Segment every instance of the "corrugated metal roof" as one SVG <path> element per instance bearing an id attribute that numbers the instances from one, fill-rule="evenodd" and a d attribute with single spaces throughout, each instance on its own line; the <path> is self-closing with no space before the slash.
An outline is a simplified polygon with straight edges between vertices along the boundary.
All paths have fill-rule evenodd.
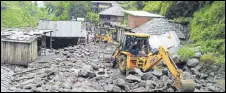
<path id="1" fill-rule="evenodd" d="M 140 16 L 151 17 L 165 17 L 157 14 L 150 13 L 145 11 L 129 11 L 125 10 L 127 11 L 124 10 L 124 12 L 125 12 L 132 15 L 136 16 Z"/>
<path id="2" fill-rule="evenodd" d="M 179 38 L 185 38 L 185 35 L 180 31 L 176 29 L 175 28 L 175 27 L 170 24 L 166 19 L 162 18 L 155 18 L 150 21 L 138 27 L 133 29 L 132 31 L 134 32 L 145 33 L 152 35 L 156 35 L 165 34 L 167 32 L 171 31 L 175 31 Z"/>
<path id="3" fill-rule="evenodd" d="M 117 5 L 112 7 L 111 7 L 99 13 L 101 15 L 109 15 L 120 16 L 124 16 L 124 12 L 121 12 L 124 10 L 121 6 Z"/>
<path id="4" fill-rule="evenodd" d="M 48 30 L 46 29 L 50 30 L 48 29 L 53 30 L 58 30 L 52 33 L 52 37 L 83 37 L 85 36 L 84 31 L 83 29 L 82 31 L 82 26 L 81 22 L 77 21 L 46 21 L 40 20 L 38 27 L 38 29 L 44 29 Z M 47 34 L 47 36 L 50 36 L 50 34 Z"/>

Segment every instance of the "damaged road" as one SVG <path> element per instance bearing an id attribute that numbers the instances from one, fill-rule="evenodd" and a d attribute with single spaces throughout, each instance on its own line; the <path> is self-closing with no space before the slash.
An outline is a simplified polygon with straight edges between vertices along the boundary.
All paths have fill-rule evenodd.
<path id="1" fill-rule="evenodd" d="M 29 63 L 28 67 L 24 67 L 11 65 L 1 65 L 1 92 L 7 91 L 18 92 L 88 92 L 92 91 L 99 92 L 154 92 L 158 91 L 169 92 L 173 92 L 177 91 L 173 86 L 173 80 L 169 72 L 165 66 L 163 69 L 155 69 L 149 72 L 144 73 L 139 71 L 139 68 L 126 77 L 126 76 L 121 75 L 119 69 L 115 68 L 113 69 L 111 63 L 105 61 L 104 58 L 109 54 L 113 53 L 117 46 L 100 43 L 98 44 L 91 43 L 84 46 L 82 45 L 72 46 L 56 50 L 52 50 L 48 55 L 42 58 L 42 57 L 35 62 Z M 194 59 L 182 68 L 186 73 L 187 77 L 191 77 L 196 83 L 195 92 L 207 91 L 212 92 L 224 92 L 225 88 L 224 84 L 218 83 L 225 80 L 225 74 L 217 73 L 226 70 L 224 69 L 220 69 L 217 71 L 210 71 L 210 73 L 205 73 L 203 67 L 205 66 L 198 62 Z"/>

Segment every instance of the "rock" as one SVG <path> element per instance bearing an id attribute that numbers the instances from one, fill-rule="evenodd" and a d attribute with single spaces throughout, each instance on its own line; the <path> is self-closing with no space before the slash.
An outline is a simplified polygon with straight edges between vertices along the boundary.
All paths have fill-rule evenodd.
<path id="1" fill-rule="evenodd" d="M 110 84 L 109 84 L 105 86 L 104 85 L 104 90 L 108 92 L 112 92 L 113 88 L 114 85 Z"/>
<path id="2" fill-rule="evenodd" d="M 170 78 L 168 76 L 164 75 L 161 77 L 161 80 L 164 82 L 168 82 L 166 81 Z"/>
<path id="3" fill-rule="evenodd" d="M 139 76 L 143 76 L 144 73 L 139 69 L 138 68 L 134 68 L 135 74 L 136 72 Z"/>
<path id="4" fill-rule="evenodd" d="M 146 89 L 144 87 L 141 87 L 137 88 L 131 91 L 136 92 L 146 92 Z"/>
<path id="5" fill-rule="evenodd" d="M 133 75 L 132 76 L 131 74 L 127 76 L 126 79 L 127 82 L 132 82 L 136 81 L 140 82 L 141 81 L 141 77 L 140 77 Z"/>
<path id="6" fill-rule="evenodd" d="M 211 72 L 210 75 L 213 76 L 215 75 L 214 72 Z"/>
<path id="7" fill-rule="evenodd" d="M 74 50 L 69 50 L 69 53 L 72 53 L 70 54 L 74 53 Z"/>
<path id="8" fill-rule="evenodd" d="M 157 84 L 156 88 L 159 89 L 159 88 L 163 88 L 164 86 L 164 82 L 163 81 L 159 81 Z"/>
<path id="9" fill-rule="evenodd" d="M 198 83 L 197 82 L 195 88 L 200 89 L 201 87 L 202 86 Z"/>
<path id="10" fill-rule="evenodd" d="M 194 92 L 200 92 L 200 90 L 195 88 Z"/>
<path id="11" fill-rule="evenodd" d="M 151 73 L 154 75 L 158 77 L 159 78 L 163 75 L 162 70 L 163 69 L 153 69 L 155 70 Z"/>
<path id="12" fill-rule="evenodd" d="M 142 80 L 149 80 L 150 79 L 152 74 L 148 72 L 146 73 L 144 73 L 141 77 Z"/>
<path id="13" fill-rule="evenodd" d="M 66 56 L 68 55 L 68 51 L 67 53 L 66 51 L 62 53 L 65 57 Z"/>
<path id="14" fill-rule="evenodd" d="M 191 79 L 191 74 L 188 72 L 183 72 L 182 75 L 183 79 L 186 80 Z"/>
<path id="15" fill-rule="evenodd" d="M 143 81 L 140 81 L 139 86 L 140 87 L 145 87 L 146 84 L 145 81 L 141 80 Z"/>
<path id="16" fill-rule="evenodd" d="M 88 72 L 88 76 L 91 78 L 92 78 L 96 76 L 96 73 L 92 72 Z"/>
<path id="17" fill-rule="evenodd" d="M 153 85 L 151 80 L 147 80 L 145 86 L 147 91 L 149 89 L 154 89 L 155 88 L 154 85 Z"/>
<path id="18" fill-rule="evenodd" d="M 122 90 L 117 86 L 113 86 L 112 92 L 120 92 Z"/>
<path id="19" fill-rule="evenodd" d="M 208 78 L 208 74 L 202 73 L 201 74 L 201 78 Z"/>
<path id="20" fill-rule="evenodd" d="M 200 53 L 202 52 L 197 52 L 196 54 L 195 52 L 195 57 L 198 58 L 200 58 L 202 54 Z"/>
<path id="21" fill-rule="evenodd" d="M 70 83 L 63 83 L 62 87 L 65 89 L 71 89 L 71 87 Z"/>
<path id="22" fill-rule="evenodd" d="M 175 92 L 173 88 L 172 89 L 171 87 L 167 89 L 167 92 Z"/>
<path id="23" fill-rule="evenodd" d="M 23 89 L 28 89 L 29 91 L 32 87 L 32 84 L 28 84 L 24 86 L 23 85 Z"/>
<path id="24" fill-rule="evenodd" d="M 79 76 L 86 78 L 89 77 L 89 72 L 92 73 L 91 71 L 93 71 L 93 69 L 90 65 L 87 65 L 83 66 L 78 75 Z"/>
<path id="25" fill-rule="evenodd" d="M 128 92 L 130 91 L 130 89 L 128 85 L 125 86 L 125 91 Z"/>
<path id="26" fill-rule="evenodd" d="M 169 76 L 169 72 L 168 68 L 163 68 L 162 72 L 163 74 L 164 75 Z"/>
<path id="27" fill-rule="evenodd" d="M 207 86 L 208 88 L 208 90 L 215 92 L 216 92 L 216 87 L 211 85 L 212 86 Z"/>
<path id="28" fill-rule="evenodd" d="M 172 56 L 172 58 L 176 64 L 179 63 L 180 63 L 180 59 L 179 55 L 175 54 Z"/>
<path id="29" fill-rule="evenodd" d="M 125 87 L 125 83 L 126 84 L 124 80 L 122 78 L 118 78 L 117 81 L 117 85 L 120 87 Z"/>
<path id="30" fill-rule="evenodd" d="M 31 90 L 32 92 L 36 92 L 37 90 L 38 89 L 34 86 L 32 86 Z"/>
<path id="31" fill-rule="evenodd" d="M 199 73 L 197 69 L 193 68 L 191 68 L 191 72 L 195 74 L 197 76 L 195 77 L 200 77 L 201 75 L 200 71 Z"/>
<path id="32" fill-rule="evenodd" d="M 197 58 L 191 58 L 193 59 L 189 59 L 187 62 L 187 65 L 190 67 L 196 67 L 194 66 L 198 65 L 199 61 Z"/>
<path id="33" fill-rule="evenodd" d="M 98 69 L 98 65 L 94 64 L 91 64 L 91 65 L 94 70 L 98 70 L 99 68 Z"/>

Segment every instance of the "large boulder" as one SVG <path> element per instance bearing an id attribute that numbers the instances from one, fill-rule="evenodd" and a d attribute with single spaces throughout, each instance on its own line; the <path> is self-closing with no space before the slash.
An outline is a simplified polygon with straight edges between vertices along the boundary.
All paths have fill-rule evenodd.
<path id="1" fill-rule="evenodd" d="M 172 59 L 176 64 L 179 63 L 180 63 L 180 59 L 179 55 L 175 54 L 173 56 L 172 54 Z"/>
<path id="2" fill-rule="evenodd" d="M 113 86 L 112 92 L 120 92 L 122 90 L 117 86 Z"/>
<path id="3" fill-rule="evenodd" d="M 194 67 L 198 65 L 199 61 L 197 58 L 191 58 L 193 59 L 189 59 L 187 62 L 187 66 L 192 67 Z"/>
<path id="4" fill-rule="evenodd" d="M 146 86 L 146 90 L 153 89 L 155 88 L 154 83 L 153 85 L 151 80 L 147 80 L 146 83 L 145 88 Z"/>
<path id="5" fill-rule="evenodd" d="M 117 85 L 120 87 L 125 87 L 125 83 L 126 84 L 124 80 L 122 78 L 118 78 L 117 81 Z"/>
<path id="6" fill-rule="evenodd" d="M 114 85 L 112 84 L 107 84 L 109 85 L 104 86 L 104 90 L 108 92 L 112 92 L 113 90 Z"/>
<path id="7" fill-rule="evenodd" d="M 151 73 L 154 75 L 159 78 L 163 75 L 162 70 L 163 69 L 153 69 L 155 70 Z"/>
<path id="8" fill-rule="evenodd" d="M 141 77 L 140 77 L 133 75 L 132 76 L 131 74 L 127 76 L 126 79 L 127 82 L 135 82 L 133 81 L 138 82 L 136 81 L 140 82 L 141 81 Z"/>
<path id="9" fill-rule="evenodd" d="M 141 77 L 142 80 L 149 80 L 151 78 L 152 74 L 153 73 L 148 72 L 146 73 L 144 73 Z"/>

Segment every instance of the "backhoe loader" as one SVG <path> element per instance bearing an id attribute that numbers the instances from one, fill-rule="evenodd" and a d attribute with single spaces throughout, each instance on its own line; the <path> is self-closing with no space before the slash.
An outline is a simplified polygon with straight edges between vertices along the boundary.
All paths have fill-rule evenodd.
<path id="1" fill-rule="evenodd" d="M 99 42 L 103 42 L 112 43 L 113 42 L 112 37 L 112 30 L 110 28 L 104 27 L 99 27 L 99 28 L 96 34 L 96 41 Z"/>
<path id="2" fill-rule="evenodd" d="M 195 87 L 195 85 L 194 81 L 190 80 L 183 80 L 182 70 L 178 69 L 176 65 L 172 59 L 169 55 L 168 50 L 169 49 L 162 46 L 161 46 L 156 50 L 155 51 L 152 49 L 151 48 L 148 41 L 149 37 L 149 35 L 148 34 L 136 33 L 125 33 L 123 38 L 120 44 L 112 55 L 113 67 L 116 67 L 116 63 L 117 65 L 118 63 L 120 72 L 125 75 L 130 70 L 134 68 L 138 68 L 142 70 L 140 71 L 146 72 L 151 70 L 149 69 L 152 69 L 162 60 L 167 67 L 169 71 L 173 77 L 174 81 L 174 86 L 180 91 L 194 91 Z"/>

